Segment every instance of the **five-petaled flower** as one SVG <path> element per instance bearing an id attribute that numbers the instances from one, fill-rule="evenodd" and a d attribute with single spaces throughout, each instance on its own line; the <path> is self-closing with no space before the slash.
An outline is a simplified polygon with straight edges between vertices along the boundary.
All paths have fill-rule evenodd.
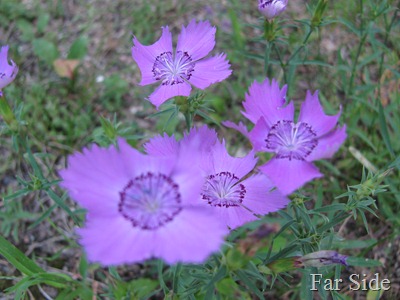
<path id="1" fill-rule="evenodd" d="M 2 89 L 9 84 L 14 80 L 18 72 L 18 67 L 12 60 L 8 61 L 8 52 L 9 46 L 7 45 L 0 48 L 0 98 L 2 95 Z"/>
<path id="2" fill-rule="evenodd" d="M 346 138 L 346 126 L 336 128 L 340 113 L 334 116 L 327 116 L 324 112 L 318 98 L 318 93 L 311 94 L 308 90 L 305 100 L 302 104 L 300 113 L 296 123 L 294 119 L 294 105 L 292 101 L 285 106 L 286 86 L 281 89 L 275 79 L 270 82 L 268 78 L 262 83 L 254 82 L 250 87 L 243 105 L 245 109 L 243 115 L 256 125 L 248 134 L 242 126 L 235 125 L 230 122 L 225 122 L 226 126 L 242 131 L 249 138 L 256 152 L 270 152 L 275 153 L 274 157 L 260 168 L 283 193 L 289 194 L 310 180 L 323 176 L 311 161 L 332 157 L 339 148 Z"/>
<path id="3" fill-rule="evenodd" d="M 216 28 L 211 26 L 208 21 L 198 22 L 192 20 L 187 27 L 182 26 L 182 30 L 178 38 L 176 50 L 173 50 L 171 33 L 167 26 L 162 28 L 162 36 L 157 42 L 149 46 L 143 46 L 134 36 L 132 51 L 132 56 L 138 65 L 141 72 L 142 77 L 140 85 L 147 85 L 160 81 L 160 85 L 149 97 L 150 102 L 154 104 L 157 108 L 168 99 L 177 96 L 189 96 L 191 91 L 191 84 L 200 89 L 204 89 L 213 84 L 221 81 L 225 79 L 231 74 L 230 65 L 226 58 L 226 54 L 220 54 L 206 59 L 202 59 L 208 55 L 215 45 L 215 38 Z"/>
<path id="4" fill-rule="evenodd" d="M 195 263 L 204 262 L 211 253 L 218 251 L 228 231 L 213 214 L 212 209 L 194 204 L 193 200 L 200 194 L 204 181 L 198 170 L 192 166 L 191 158 L 151 156 L 143 154 L 132 148 L 124 140 L 119 140 L 118 148 L 113 146 L 107 149 L 96 146 L 71 155 L 68 160 L 68 167 L 60 172 L 62 179 L 61 186 L 68 190 L 71 197 L 88 211 L 85 227 L 78 230 L 80 242 L 84 247 L 90 261 L 96 261 L 104 265 L 113 265 L 138 262 L 151 258 L 160 258 L 171 264 L 176 262 Z"/>
<path id="5" fill-rule="evenodd" d="M 259 3 L 258 8 L 261 13 L 262 14 L 269 20 L 271 20 L 283 12 L 286 8 L 288 1 L 289 0 L 259 0 Z"/>
<path id="6" fill-rule="evenodd" d="M 256 220 L 261 216 L 278 210 L 286 206 L 289 201 L 279 190 L 273 188 L 273 184 L 266 175 L 259 173 L 248 176 L 254 170 L 257 160 L 252 150 L 246 157 L 233 157 L 229 155 L 225 147 L 225 142 L 219 142 L 215 131 L 203 126 L 198 129 L 194 128 L 178 143 L 173 136 L 158 136 L 150 140 L 145 146 L 148 153 L 154 155 L 168 157 L 192 157 L 193 167 L 199 167 L 204 178 L 204 184 L 201 193 L 198 198 L 198 202 L 213 209 L 222 223 L 232 229 L 236 228 L 248 222 Z"/>

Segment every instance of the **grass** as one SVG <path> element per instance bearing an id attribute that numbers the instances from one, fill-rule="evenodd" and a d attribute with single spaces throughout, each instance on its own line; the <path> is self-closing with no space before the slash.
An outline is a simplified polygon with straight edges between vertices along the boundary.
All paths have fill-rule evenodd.
<path id="1" fill-rule="evenodd" d="M 10 1 L 0 4 L 1 44 L 10 44 L 10 56 L 20 68 L 17 79 L 3 91 L 19 122 L 18 130 L 11 130 L 0 118 L 0 233 L 4 237 L 45 271 L 60 274 L 50 280 L 46 275 L 35 275 L 35 269 L 24 272 L 7 258 L 0 258 L 0 297 L 40 299 L 46 297 L 61 299 L 87 298 L 138 299 L 149 297 L 172 299 L 208 299 L 216 293 L 223 299 L 278 298 L 307 299 L 307 273 L 317 270 L 306 269 L 273 276 L 260 272 L 261 258 L 267 256 L 271 244 L 272 255 L 282 253 L 281 249 L 306 253 L 326 245 L 359 259 L 350 269 L 330 268 L 322 270 L 327 277 L 344 276 L 352 272 L 372 274 L 378 272 L 393 280 L 392 289 L 383 293 L 382 299 L 394 299 L 400 295 L 397 256 L 399 251 L 400 199 L 399 186 L 400 112 L 400 47 L 398 1 L 377 1 L 370 0 L 329 2 L 321 23 L 314 27 L 309 26 L 318 1 L 290 1 L 288 8 L 276 21 L 280 29 L 278 39 L 272 44 L 262 39 L 263 24 L 254 2 L 230 1 L 164 1 L 162 5 L 139 1 L 57 1 L 35 0 L 26 2 Z M 207 19 L 218 28 L 215 53 L 222 51 L 227 54 L 234 72 L 229 79 L 208 89 L 204 99 L 212 110 L 208 115 L 218 122 L 225 120 L 243 121 L 241 103 L 250 84 L 256 79 L 260 81 L 267 75 L 289 85 L 288 98 L 293 99 L 298 108 L 307 90 L 318 90 L 326 112 L 334 114 L 342 107 L 341 124 L 347 124 L 348 139 L 332 160 L 319 161 L 317 165 L 326 177 L 308 184 L 290 198 L 302 200 L 283 211 L 246 226 L 231 235 L 232 248 L 225 251 L 223 257 L 213 257 L 206 264 L 195 267 L 164 266 L 158 261 L 148 261 L 142 264 L 108 269 L 87 262 L 76 240 L 73 228 L 84 221 L 84 213 L 58 186 L 58 171 L 64 167 L 66 156 L 93 141 L 105 146 L 113 142 L 116 136 L 125 136 L 133 146 L 139 147 L 151 137 L 164 130 L 180 135 L 185 129 L 184 118 L 179 114 L 166 125 L 168 115 L 149 117 L 157 111 L 145 98 L 150 94 L 154 86 L 139 87 L 140 72 L 131 57 L 132 35 L 137 36 L 143 44 L 152 44 L 161 34 L 160 26 L 169 25 L 175 37 L 182 25 L 193 19 Z M 339 196 L 349 191 L 366 191 L 368 170 L 379 174 L 390 169 L 381 183 L 385 186 L 385 192 L 364 194 L 376 201 L 375 216 L 369 211 L 346 216 L 327 230 L 313 233 L 311 229 L 322 225 L 325 219 L 309 212 L 328 207 L 323 213 L 330 222 L 342 211 L 330 205 L 345 203 Z M 252 259 L 244 257 L 236 247 L 261 225 L 266 223 L 272 233 L 266 236 Z M 231 153 L 242 153 L 250 149 L 250 144 L 231 130 L 217 126 L 210 120 L 197 116 L 195 124 L 205 123 L 215 128 L 228 141 Z M 55 70 L 53 62 L 58 59 L 75 59 L 79 65 L 68 77 Z M 375 297 L 374 291 L 343 291 L 331 294 L 336 299 L 357 299 L 362 296 Z M 291 220 L 297 227 L 285 229 L 277 238 L 273 225 L 282 226 Z M 293 231 L 303 229 L 303 236 L 294 237 Z M 328 297 L 328 293 L 320 292 L 318 297 Z"/>

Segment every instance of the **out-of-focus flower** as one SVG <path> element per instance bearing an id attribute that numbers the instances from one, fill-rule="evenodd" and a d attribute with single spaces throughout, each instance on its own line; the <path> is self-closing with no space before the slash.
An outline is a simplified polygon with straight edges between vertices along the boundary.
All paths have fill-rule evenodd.
<path id="1" fill-rule="evenodd" d="M 0 50 L 0 98 L 2 95 L 2 89 L 9 84 L 14 80 L 18 72 L 18 67 L 12 60 L 8 61 L 8 53 L 9 47 L 7 44 L 6 46 L 2 46 Z"/>
<path id="2" fill-rule="evenodd" d="M 259 3 L 258 8 L 261 13 L 262 14 L 269 20 L 271 20 L 283 12 L 286 8 L 288 1 L 289 0 L 259 0 Z"/>
<path id="3" fill-rule="evenodd" d="M 177 46 L 175 51 L 173 50 L 171 33 L 167 26 L 162 28 L 162 36 L 157 42 L 149 46 L 143 46 L 134 36 L 132 51 L 132 56 L 138 65 L 142 75 L 140 85 L 146 85 L 158 82 L 162 84 L 149 96 L 149 100 L 158 108 L 162 103 L 171 98 L 177 96 L 189 96 L 191 91 L 191 85 L 203 90 L 212 84 L 222 81 L 228 77 L 231 73 L 230 66 L 225 54 L 221 54 L 206 59 L 205 58 L 215 46 L 215 38 L 216 28 L 211 26 L 208 21 L 198 22 L 192 20 L 187 27 L 182 26 L 182 30 L 178 38 Z"/>
<path id="4" fill-rule="evenodd" d="M 160 258 L 171 264 L 176 262 L 195 263 L 204 262 L 210 254 L 219 250 L 227 230 L 215 216 L 212 209 L 193 203 L 193 199 L 198 198 L 205 180 L 188 158 L 166 157 L 145 155 L 130 147 L 125 141 L 119 140 L 118 146 L 105 149 L 95 146 L 80 153 L 76 153 L 68 158 L 68 167 L 60 172 L 62 179 L 61 186 L 68 190 L 71 197 L 88 211 L 85 226 L 78 230 L 80 241 L 86 251 L 90 261 L 99 262 L 103 265 L 113 265 L 138 262 L 151 258 Z"/>
<path id="5" fill-rule="evenodd" d="M 341 264 L 347 266 L 348 266 L 347 261 L 348 256 L 340 254 L 338 252 L 331 250 L 323 250 L 311 253 L 310 253 L 302 257 L 298 257 L 296 260 L 298 266 L 311 267 L 322 267 L 327 265 L 336 264 Z"/>
<path id="6" fill-rule="evenodd" d="M 192 129 L 181 141 L 177 142 L 169 137 L 157 137 L 145 145 L 147 152 L 153 155 L 161 155 L 165 156 L 172 155 L 179 157 L 192 157 L 192 164 L 200 167 L 204 178 L 204 183 L 199 202 L 211 207 L 218 215 L 220 220 L 227 226 L 233 229 L 251 221 L 258 219 L 257 215 L 264 215 L 282 208 L 290 201 L 277 189 L 273 190 L 273 183 L 263 174 L 258 174 L 248 177 L 249 173 L 253 170 L 257 162 L 253 151 L 246 156 L 241 158 L 229 156 L 224 143 L 218 141 L 215 131 L 204 126 L 199 129 Z"/>
<path id="7" fill-rule="evenodd" d="M 311 94 L 308 90 L 306 98 L 302 105 L 297 122 L 294 121 L 294 106 L 292 101 L 285 106 L 286 86 L 281 89 L 274 79 L 271 83 L 268 78 L 262 83 L 254 82 L 250 87 L 243 105 L 245 109 L 243 115 L 256 125 L 247 136 L 252 143 L 255 151 L 276 153 L 274 157 L 260 168 L 283 193 L 289 194 L 310 180 L 323 176 L 312 163 L 312 161 L 331 157 L 339 148 L 346 138 L 346 127 L 336 128 L 340 112 L 334 116 L 327 116 L 324 112 L 318 98 L 318 93 Z M 236 128 L 231 123 L 229 127 Z"/>

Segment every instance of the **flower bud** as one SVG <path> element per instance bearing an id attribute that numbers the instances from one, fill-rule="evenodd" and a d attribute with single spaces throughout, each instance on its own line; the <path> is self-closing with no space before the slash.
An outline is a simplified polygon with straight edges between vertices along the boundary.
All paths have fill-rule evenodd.
<path id="1" fill-rule="evenodd" d="M 18 72 L 18 68 L 17 66 L 12 60 L 8 61 L 8 49 L 9 49 L 8 45 L 1 47 L 0 52 L 0 98 L 2 95 L 2 88 L 3 88 L 12 82 L 15 78 Z"/>
<path id="2" fill-rule="evenodd" d="M 317 27 L 321 24 L 323 16 L 327 6 L 327 0 L 320 0 L 318 3 L 311 21 L 311 26 L 313 27 Z"/>
<path id="3" fill-rule="evenodd" d="M 311 253 L 310 253 L 302 257 L 298 258 L 298 262 L 302 264 L 303 266 L 308 267 L 322 267 L 327 265 L 336 264 L 341 264 L 347 266 L 348 266 L 346 260 L 349 256 L 339 254 L 338 252 L 330 250 L 321 250 L 323 251 L 319 251 Z"/>
<path id="4" fill-rule="evenodd" d="M 288 0 L 259 0 L 259 3 L 258 8 L 262 15 L 263 14 L 269 21 L 271 20 L 275 17 L 283 12 L 286 8 Z"/>

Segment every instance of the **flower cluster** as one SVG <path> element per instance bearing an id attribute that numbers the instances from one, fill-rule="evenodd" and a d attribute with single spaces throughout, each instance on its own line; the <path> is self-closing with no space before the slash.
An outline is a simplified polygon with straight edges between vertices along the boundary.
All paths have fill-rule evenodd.
<path id="1" fill-rule="evenodd" d="M 285 207 L 290 200 L 285 196 L 312 179 L 323 176 L 311 161 L 332 157 L 346 138 L 345 127 L 336 128 L 340 113 L 334 116 L 326 116 L 316 94 L 308 93 L 298 118 L 294 120 L 294 102 L 286 103 L 286 85 L 282 89 L 275 80 L 266 79 L 263 83 L 254 82 L 245 98 L 243 114 L 255 127 L 249 132 L 243 123 L 235 124 L 229 121 L 223 124 L 239 131 L 251 141 L 253 148 L 245 157 L 233 157 L 227 152 L 225 140 L 220 140 L 214 130 L 207 127 L 192 128 L 178 141 L 175 137 L 164 134 L 154 137 L 144 145 L 144 154 L 133 148 L 122 139 L 107 149 L 93 146 L 69 157 L 68 167 L 60 172 L 62 179 L 61 186 L 68 190 L 71 197 L 88 211 L 85 227 L 78 230 L 80 241 L 87 253 L 89 260 L 108 265 L 138 262 L 151 258 L 160 258 L 169 263 L 183 262 L 198 263 L 205 261 L 209 255 L 220 250 L 224 238 L 231 230 Z M 202 89 L 227 78 L 231 73 L 229 62 L 223 54 L 204 59 L 215 46 L 215 28 L 207 22 L 197 22 L 193 20 L 187 27 L 183 27 L 178 39 L 176 50 L 172 49 L 172 38 L 168 27 L 164 27 L 160 40 L 150 46 L 144 46 L 134 37 L 132 55 L 142 74 L 141 86 L 158 82 L 159 86 L 148 98 L 157 108 L 168 99 L 177 96 L 189 96 L 193 86 Z M 269 15 L 275 15 L 285 8 L 276 6 L 281 2 L 286 6 L 286 1 L 260 1 L 260 8 L 267 9 L 273 4 L 275 11 Z M 275 154 L 271 160 L 258 167 L 256 152 L 270 152 Z"/>
<path id="2" fill-rule="evenodd" d="M 257 215 L 263 215 L 284 207 L 289 201 L 277 190 L 272 190 L 273 185 L 265 175 L 257 174 L 244 178 L 253 170 L 257 160 L 252 152 L 243 158 L 234 158 L 227 153 L 224 143 L 218 140 L 216 132 L 204 126 L 198 129 L 193 129 L 179 142 L 172 136 L 158 136 L 150 140 L 145 146 L 147 154 L 143 154 L 132 148 L 124 140 L 119 140 L 118 147 L 103 149 L 96 146 L 84 150 L 69 157 L 68 168 L 59 172 L 63 180 L 61 186 L 68 190 L 72 198 L 88 211 L 86 226 L 77 231 L 90 260 L 109 265 L 137 262 L 154 257 L 162 258 L 169 263 L 183 262 L 196 263 L 203 262 L 210 254 L 219 250 L 228 231 L 250 221 L 257 219 Z"/>

